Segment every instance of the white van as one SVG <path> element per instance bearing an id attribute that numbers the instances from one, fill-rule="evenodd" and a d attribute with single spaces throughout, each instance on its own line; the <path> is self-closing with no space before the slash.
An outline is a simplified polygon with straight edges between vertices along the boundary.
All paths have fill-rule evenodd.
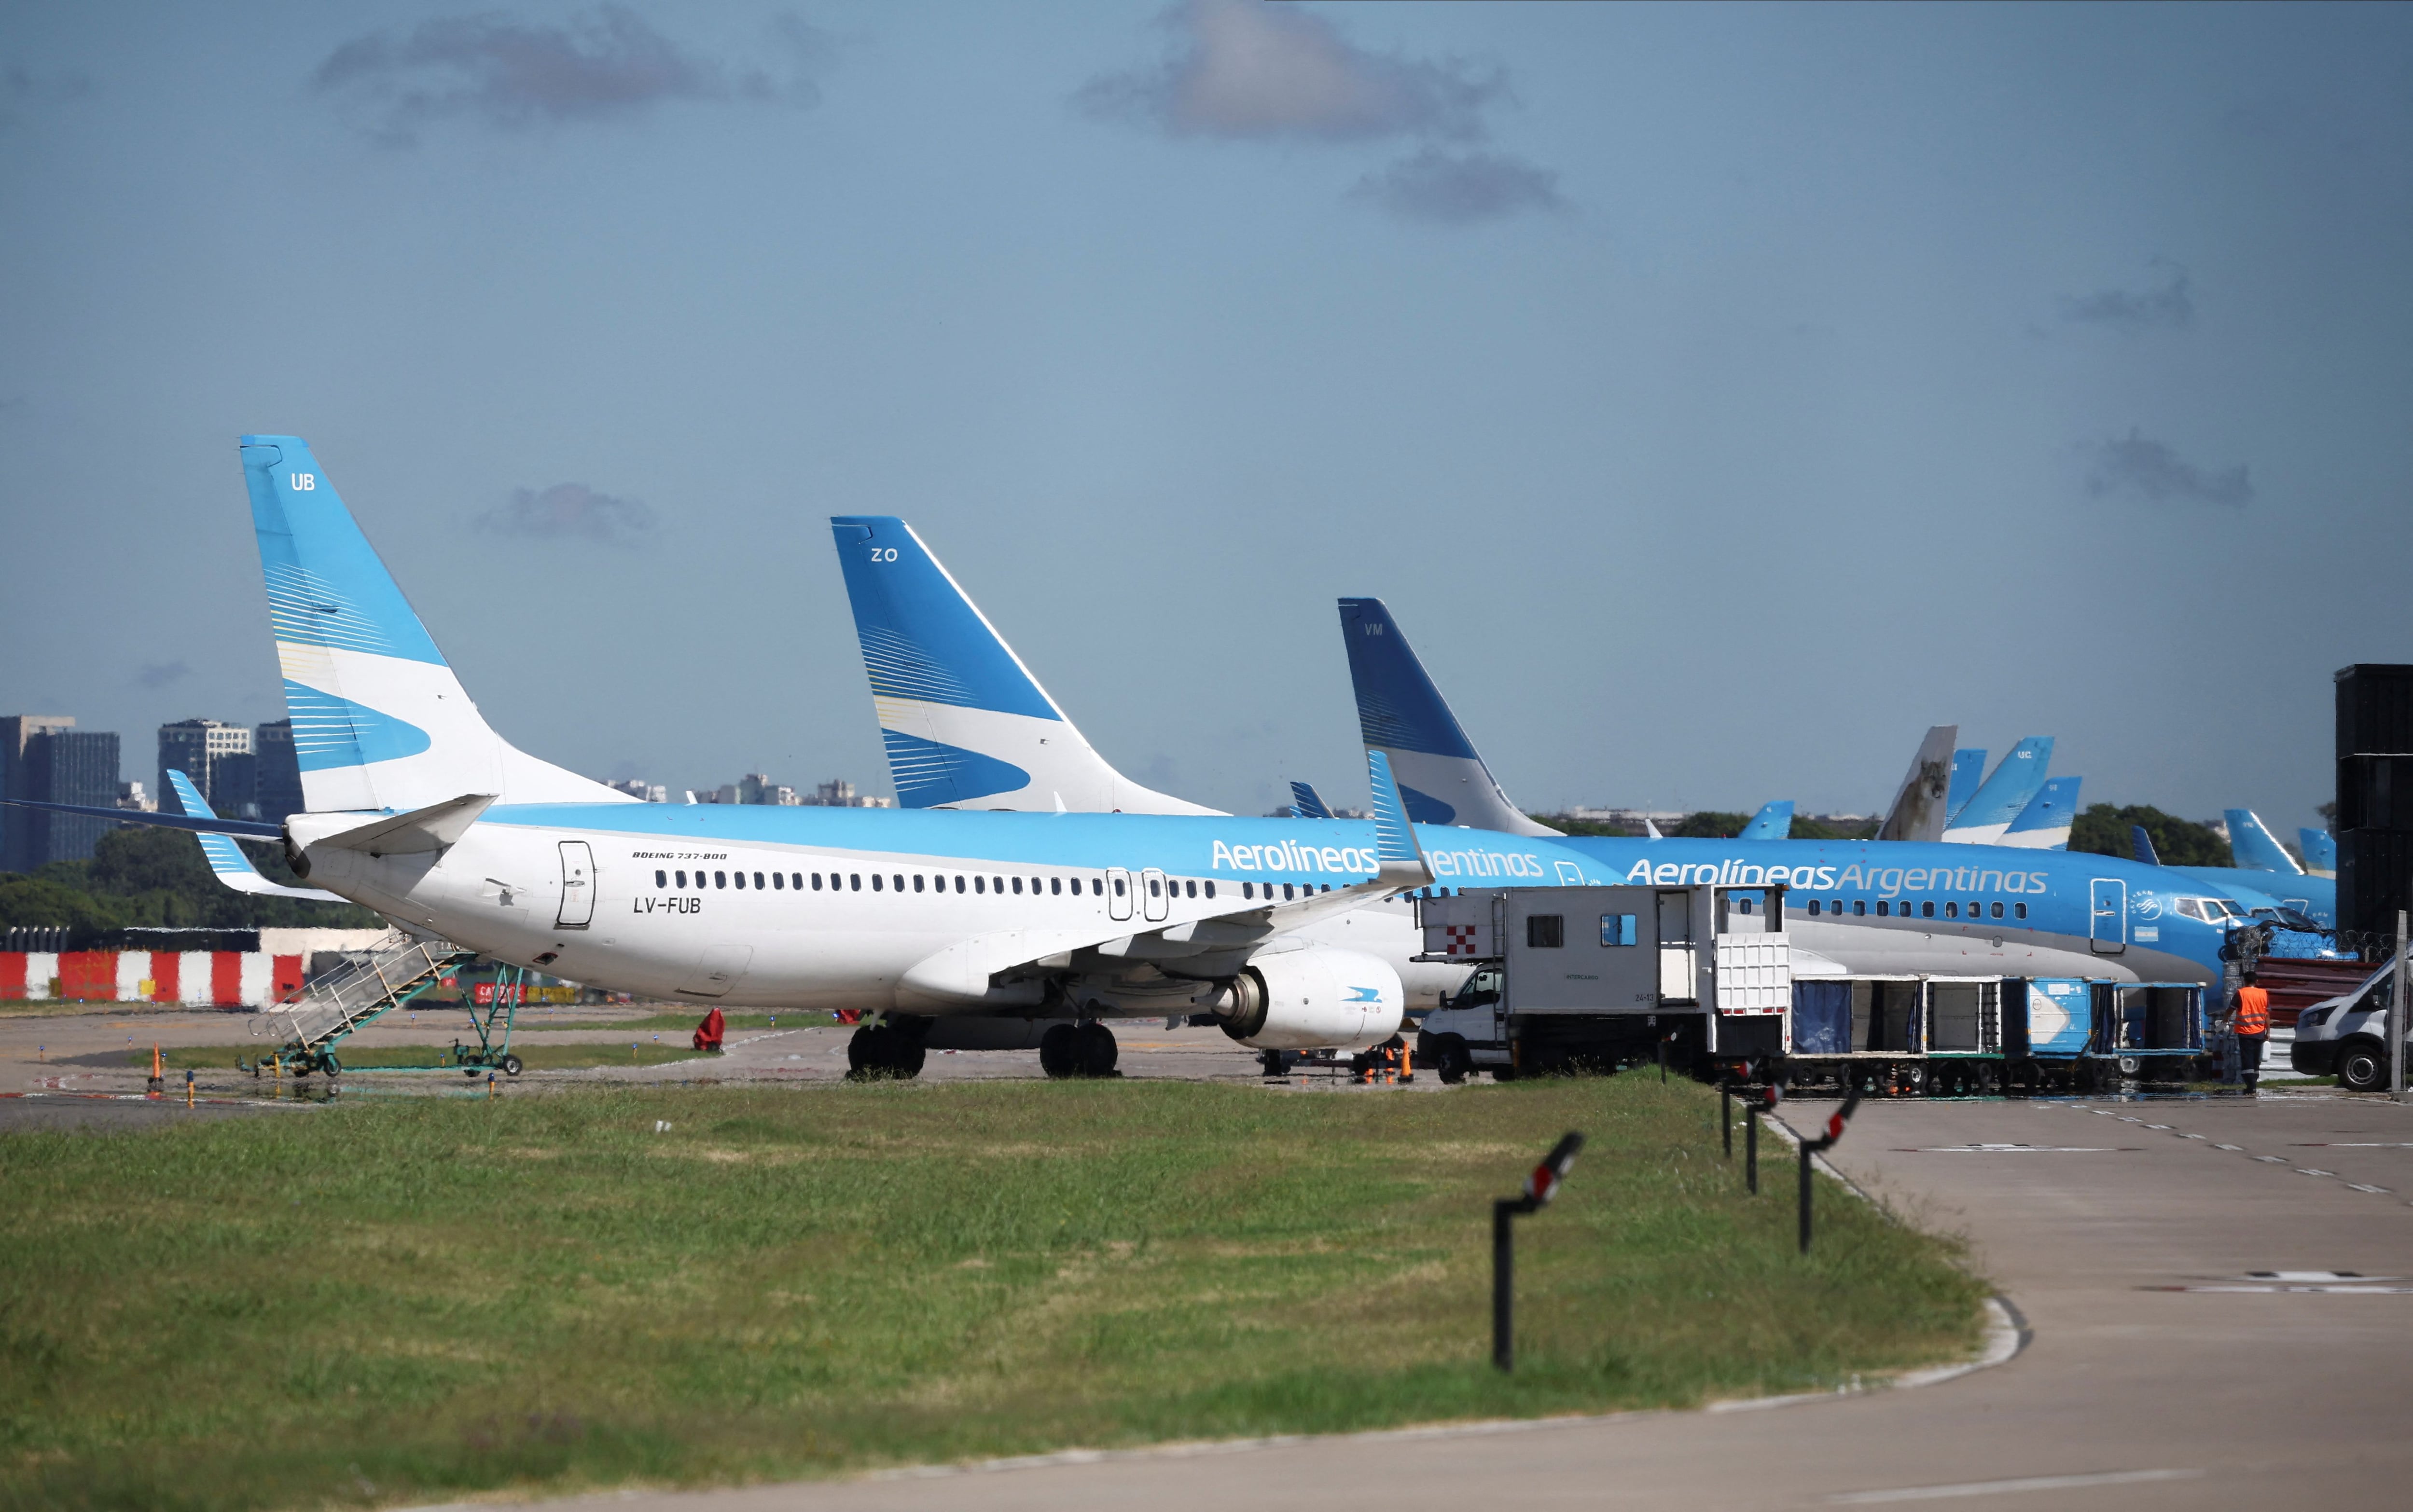
<path id="1" fill-rule="evenodd" d="M 2297 1020 L 2289 1062 L 2296 1071 L 2311 1076 L 2336 1075 L 2342 1087 L 2358 1092 L 2385 1091 L 2389 1074 L 2389 1052 L 2386 1039 L 2387 1013 L 2392 994 L 2395 965 L 2391 959 L 2353 990 L 2304 1009 Z"/>

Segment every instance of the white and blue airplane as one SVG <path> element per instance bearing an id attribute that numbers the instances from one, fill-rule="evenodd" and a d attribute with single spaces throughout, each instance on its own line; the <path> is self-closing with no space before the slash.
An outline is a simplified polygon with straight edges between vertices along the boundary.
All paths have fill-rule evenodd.
<path id="1" fill-rule="evenodd" d="M 2076 777 L 2050 777 L 1993 844 L 2006 848 L 2067 850 L 2083 779 Z"/>
<path id="2" fill-rule="evenodd" d="M 926 1047 L 998 1043 L 1054 1020 L 1041 1051 L 1051 1071 L 1104 1070 L 1115 1059 L 1111 1020 L 1208 1013 L 1238 1042 L 1255 1048 L 1370 1048 L 1398 1032 L 1406 1002 L 1398 970 L 1367 952 L 1312 940 L 1307 932 L 1433 878 L 1384 762 L 1369 762 L 1375 818 L 1315 825 L 1202 814 L 1027 813 L 646 804 L 515 748 L 487 724 L 300 437 L 255 434 L 239 443 L 307 809 L 278 826 L 174 814 L 140 817 L 201 832 L 281 837 L 297 873 L 326 892 L 372 908 L 405 929 L 600 987 L 703 1004 L 870 1009 L 883 1018 L 856 1036 L 859 1063 L 910 1074 Z M 1501 855 L 1452 836 L 1472 865 L 1581 877 L 1592 874 L 1573 853 Z"/>
<path id="3" fill-rule="evenodd" d="M 1556 845 L 1581 852 L 1620 881 L 1660 886 L 1786 884 L 1799 976 L 1804 949 L 1852 973 L 1994 974 L 2142 981 L 2219 982 L 2227 931 L 2246 911 L 2226 907 L 2227 889 L 2162 867 L 2096 854 L 1914 841 L 1759 841 L 1566 836 Z M 1438 691 L 1414 686 L 1429 680 L 1379 599 L 1341 599 L 1341 625 L 1352 650 L 1352 669 L 1371 663 L 1388 710 L 1444 707 Z M 1462 728 L 1394 717 L 1361 730 L 1369 751 L 1465 764 L 1489 777 Z M 1932 729 L 1904 787 L 1933 784 L 1952 730 Z M 1442 852 L 1427 844 L 1443 886 L 1460 879 Z M 2005 758 L 2014 773 L 2041 770 L 2044 760 Z M 2021 741 L 2041 757 L 2050 742 Z"/>
<path id="4" fill-rule="evenodd" d="M 1528 820 L 1519 834 L 1469 825 L 1470 815 L 1522 820 L 1378 598 L 1340 600 L 1365 747 L 1389 770 L 1416 774 L 1400 782 L 1402 805 L 1446 811 L 1458 823 L 1419 822 L 1414 829 L 1440 886 L 1612 882 L 1790 888 L 1796 972 L 1912 972 L 2020 975 L 2157 981 L 2218 981 L 2224 931 L 2201 910 L 2183 913 L 2180 899 L 2205 891 L 2170 873 L 2113 858 L 1932 843 L 1628 839 L 1557 835 Z M 866 662 L 895 636 L 920 649 L 965 643 L 896 616 L 898 604 L 930 605 L 945 595 L 963 601 L 938 623 L 994 629 L 901 520 L 856 516 L 834 521 L 851 592 L 868 567 L 920 576 L 925 590 L 884 593 L 871 600 L 879 634 L 864 637 Z M 1012 690 L 983 692 L 977 668 L 1025 667 L 1001 642 L 946 668 L 948 683 L 972 700 L 1004 704 Z M 1029 745 L 1042 727 L 999 725 L 999 743 L 967 745 L 980 758 L 1020 771 L 1042 759 Z M 1932 731 L 1908 781 L 1941 788 L 1952 729 Z M 1422 948 L 1403 911 L 1392 905 L 1351 916 L 1370 922 L 1396 909 L 1401 924 L 1396 942 L 1374 937 L 1396 968 Z M 978 803 L 1051 805 L 1051 797 L 1023 785 L 977 799 Z M 969 721 L 955 727 L 965 742 L 984 739 Z"/>

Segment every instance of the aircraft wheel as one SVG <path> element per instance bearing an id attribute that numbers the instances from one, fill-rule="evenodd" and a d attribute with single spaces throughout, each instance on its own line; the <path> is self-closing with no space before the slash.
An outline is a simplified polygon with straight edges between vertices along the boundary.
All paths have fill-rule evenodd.
<path id="1" fill-rule="evenodd" d="M 884 1026 L 866 1025 L 858 1029 L 849 1041 L 848 1055 L 851 1071 L 859 1074 L 867 1074 L 884 1068 L 889 1055 L 887 1041 L 894 1037 L 894 1032 Z"/>
<path id="2" fill-rule="evenodd" d="M 1102 1023 L 1093 1020 L 1080 1025 L 1076 1032 L 1075 1050 L 1079 1074 L 1093 1077 L 1106 1077 L 1114 1072 L 1118 1057 L 1118 1045 L 1112 1032 Z"/>
<path id="3" fill-rule="evenodd" d="M 925 1065 L 927 1052 L 924 1044 L 915 1035 L 891 1029 L 890 1059 L 887 1067 L 891 1074 L 900 1079 L 917 1078 Z"/>
<path id="4" fill-rule="evenodd" d="M 1040 1058 L 1043 1070 L 1051 1079 L 1063 1079 L 1075 1075 L 1077 1057 L 1075 1050 L 1076 1033 L 1073 1025 L 1060 1023 L 1052 1026 L 1044 1033 L 1040 1046 Z"/>

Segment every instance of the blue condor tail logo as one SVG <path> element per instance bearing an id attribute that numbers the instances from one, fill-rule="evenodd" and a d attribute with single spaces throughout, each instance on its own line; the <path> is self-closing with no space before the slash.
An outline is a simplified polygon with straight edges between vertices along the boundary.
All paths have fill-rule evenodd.
<path id="1" fill-rule="evenodd" d="M 1636 861 L 1624 879 L 1625 883 L 1659 886 L 1717 885 L 1749 887 L 1784 885 L 1807 888 L 1865 891 L 1884 896 L 1916 892 L 1971 892 L 2041 893 L 2048 890 L 2048 873 L 1965 867 L 1923 869 L 1850 866 L 1763 866 L 1730 858 L 1716 863 L 1685 864 Z"/>
<path id="2" fill-rule="evenodd" d="M 1221 840 L 1213 842 L 1211 869 L 1247 872 L 1330 873 L 1371 875 L 1378 871 L 1378 857 L 1373 849 L 1351 846 L 1311 846 L 1288 839 L 1275 844 L 1230 844 Z M 1429 851 L 1427 855 L 1437 876 L 1543 878 L 1548 875 L 1537 855 L 1490 851 Z"/>

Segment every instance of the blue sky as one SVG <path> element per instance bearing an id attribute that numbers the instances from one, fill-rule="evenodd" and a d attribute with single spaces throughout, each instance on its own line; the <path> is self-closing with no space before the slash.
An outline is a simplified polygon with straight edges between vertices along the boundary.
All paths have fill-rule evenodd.
<path id="1" fill-rule="evenodd" d="M 521 746 L 587 771 L 704 786 L 746 771 L 886 784 L 825 518 L 881 511 L 913 521 L 1103 752 L 1137 778 L 1202 801 L 1261 812 L 1300 776 L 1348 800 L 1364 788 L 1333 598 L 1384 596 L 1520 802 L 1868 810 L 1884 802 L 1930 723 L 1997 750 L 2045 733 L 2090 800 L 2149 801 L 2199 816 L 2245 803 L 2286 833 L 2330 795 L 2330 672 L 2349 661 L 2413 661 L 2404 596 L 2413 433 L 2413 12 L 2402 7 L 1290 6 L 18 6 L 0 25 L 0 519 L 8 585 L 0 712 L 65 712 L 128 735 L 128 774 L 148 774 L 151 727 L 192 713 L 255 722 L 282 713 L 232 437 L 255 430 L 305 434 L 490 717 Z"/>

